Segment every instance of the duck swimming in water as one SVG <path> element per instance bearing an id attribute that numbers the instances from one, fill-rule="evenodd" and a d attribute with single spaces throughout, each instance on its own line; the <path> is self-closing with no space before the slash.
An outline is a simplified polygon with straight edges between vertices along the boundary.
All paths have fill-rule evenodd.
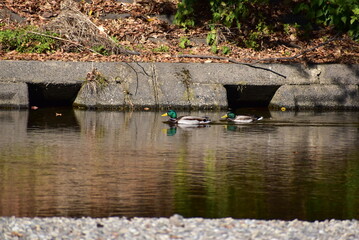
<path id="1" fill-rule="evenodd" d="M 262 117 L 255 116 L 243 115 L 237 115 L 231 112 L 228 112 L 227 114 L 221 117 L 222 118 L 227 118 L 225 119 L 229 122 L 238 123 L 248 123 L 261 120 L 264 118 Z"/>
<path id="2" fill-rule="evenodd" d="M 211 120 L 207 117 L 188 116 L 183 116 L 177 117 L 177 113 L 173 110 L 169 110 L 168 112 L 161 115 L 162 116 L 168 116 L 170 117 L 167 123 L 176 124 L 196 125 L 202 125 L 211 123 Z"/>

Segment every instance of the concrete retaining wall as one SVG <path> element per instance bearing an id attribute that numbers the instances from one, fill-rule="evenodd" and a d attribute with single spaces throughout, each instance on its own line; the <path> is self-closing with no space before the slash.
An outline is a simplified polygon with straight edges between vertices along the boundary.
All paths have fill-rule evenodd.
<path id="1" fill-rule="evenodd" d="M 26 84 L 24 83 L 4 83 L 0 82 L 0 107 L 7 108 L 27 108 L 29 103 L 28 100 L 28 89 Z"/>
<path id="2" fill-rule="evenodd" d="M 347 65 L 331 64 L 306 66 L 298 64 L 285 65 L 281 64 L 257 64 L 253 65 L 243 64 L 209 63 L 150 63 L 94 62 L 67 62 L 49 61 L 45 62 L 31 61 L 0 61 L 0 107 L 26 107 L 33 102 L 29 97 L 35 94 L 27 92 L 26 85 L 40 85 L 45 97 L 41 100 L 46 103 L 46 87 L 56 85 L 60 92 L 62 86 L 78 86 L 70 89 L 80 89 L 73 104 L 80 107 L 103 108 L 165 108 L 169 107 L 176 108 L 223 109 L 231 105 L 237 107 L 243 104 L 267 103 L 270 107 L 275 108 L 285 107 L 289 109 L 316 108 L 359 109 L 359 65 Z M 107 81 L 101 84 L 94 82 L 86 81 L 86 76 L 95 67 Z M 71 97 L 66 95 L 67 88 L 63 87 L 63 97 Z M 9 94 L 15 91 L 11 98 Z"/>

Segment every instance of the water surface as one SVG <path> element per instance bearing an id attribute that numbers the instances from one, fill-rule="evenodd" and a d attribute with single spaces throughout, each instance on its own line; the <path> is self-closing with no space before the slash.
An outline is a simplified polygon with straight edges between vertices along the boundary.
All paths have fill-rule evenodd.
<path id="1" fill-rule="evenodd" d="M 217 122 L 209 127 L 197 128 L 171 128 L 162 122 L 167 119 L 158 112 L 83 111 L 64 108 L 48 108 L 35 110 L 0 110 L 0 216 L 32 217 L 36 216 L 101 217 L 115 216 L 166 217 L 177 213 L 187 217 L 203 217 L 212 218 L 223 217 L 269 219 L 301 219 L 305 220 L 340 219 L 359 219 L 359 112 L 254 112 L 265 117 L 261 122 L 242 125 L 230 125 L 217 121 L 226 112 L 192 112 L 192 114 L 209 116 Z"/>

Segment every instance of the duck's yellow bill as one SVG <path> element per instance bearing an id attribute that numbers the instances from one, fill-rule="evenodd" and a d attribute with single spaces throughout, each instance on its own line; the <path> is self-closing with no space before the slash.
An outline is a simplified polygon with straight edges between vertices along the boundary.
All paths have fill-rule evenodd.
<path id="1" fill-rule="evenodd" d="M 169 114 L 165 113 L 160 116 L 169 116 L 167 115 Z"/>
<path id="2" fill-rule="evenodd" d="M 228 117 L 227 114 L 221 117 L 222 118 L 227 118 Z"/>

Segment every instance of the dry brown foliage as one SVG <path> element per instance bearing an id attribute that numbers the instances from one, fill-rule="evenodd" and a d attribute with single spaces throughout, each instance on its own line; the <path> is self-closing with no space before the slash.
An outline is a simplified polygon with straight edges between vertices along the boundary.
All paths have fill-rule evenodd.
<path id="1" fill-rule="evenodd" d="M 87 16 L 80 12 L 78 7 L 76 3 L 71 0 L 65 0 L 61 2 L 60 10 L 61 10 L 59 15 L 45 25 L 44 29 L 57 33 L 69 40 L 83 46 L 87 46 L 92 49 L 97 46 L 101 46 L 110 54 L 139 54 L 133 51 L 129 51 L 121 47 L 108 36 L 103 29 L 95 25 Z"/>
<path id="2" fill-rule="evenodd" d="M 214 55 L 204 41 L 208 30 L 205 25 L 201 27 L 184 30 L 159 18 L 153 14 L 175 14 L 177 0 L 138 0 L 134 3 L 124 3 L 114 0 L 80 0 L 73 3 L 69 0 L 64 1 L 46 0 L 3 0 L 0 8 L 5 8 L 20 15 L 25 19 L 25 23 L 15 23 L 5 19 L 0 20 L 0 29 L 15 28 L 22 24 L 31 24 L 58 32 L 65 38 L 84 46 L 90 47 L 100 44 L 111 50 L 111 55 L 103 56 L 92 52 L 85 48 L 80 52 L 71 52 L 77 45 L 63 42 L 63 48 L 56 52 L 45 54 L 20 54 L 16 52 L 0 52 L 0 59 L 52 60 L 73 61 L 124 61 L 189 62 L 229 62 L 228 58 L 238 62 L 281 62 L 290 63 L 294 62 L 311 63 L 336 63 L 359 64 L 359 44 L 346 36 L 338 36 L 334 41 L 326 42 L 338 34 L 329 28 L 313 31 L 310 38 L 304 40 L 295 38 L 295 33 L 286 33 L 279 31 L 273 33 L 266 39 L 268 47 L 260 51 L 246 48 L 242 48 L 228 42 L 221 42 L 218 47 L 226 46 L 231 49 L 229 54 L 225 55 L 220 52 L 215 55 L 221 57 L 216 59 L 200 58 L 177 58 L 179 54 L 202 55 Z M 190 39 L 190 46 L 183 49 L 179 47 L 180 39 L 184 37 Z M 126 14 L 126 17 L 117 19 L 105 19 L 106 14 Z M 141 54 L 139 55 L 124 55 L 128 48 Z M 109 36 L 117 38 L 121 47 L 115 44 Z M 166 46 L 165 51 L 158 51 L 162 46 Z"/>

